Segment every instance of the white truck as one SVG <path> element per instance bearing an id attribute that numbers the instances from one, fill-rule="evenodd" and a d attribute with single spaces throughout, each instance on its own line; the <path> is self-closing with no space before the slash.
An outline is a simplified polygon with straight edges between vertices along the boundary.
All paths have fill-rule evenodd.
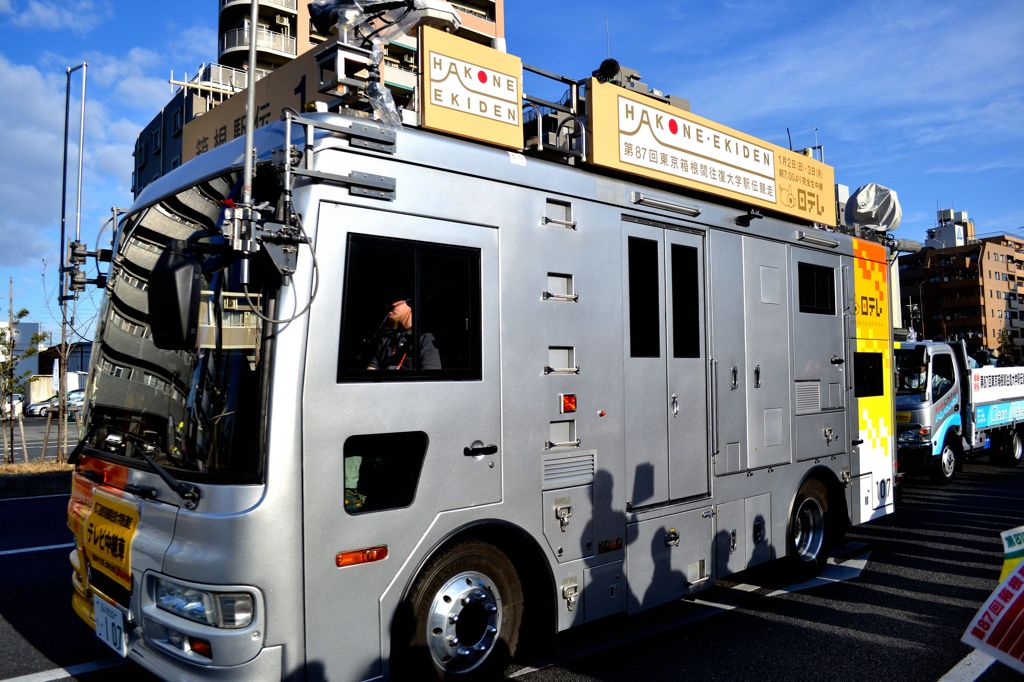
<path id="1" fill-rule="evenodd" d="M 988 453 L 996 463 L 1014 466 L 1024 457 L 1024 367 L 981 367 L 968 355 L 963 341 L 952 343 L 922 341 L 895 343 L 897 451 L 901 471 L 915 465 L 927 465 L 936 480 L 947 483 L 954 478 L 966 455 Z"/>

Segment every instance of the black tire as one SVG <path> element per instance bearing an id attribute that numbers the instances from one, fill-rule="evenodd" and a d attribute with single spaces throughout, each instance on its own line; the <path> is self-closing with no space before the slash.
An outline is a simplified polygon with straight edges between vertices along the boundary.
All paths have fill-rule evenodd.
<path id="1" fill-rule="evenodd" d="M 954 438 L 947 437 L 944 443 L 943 448 L 939 456 L 931 465 L 931 474 L 934 481 L 944 485 L 953 481 L 962 465 L 962 454 L 961 449 L 956 442 Z"/>
<path id="2" fill-rule="evenodd" d="M 827 489 L 822 482 L 811 478 L 803 483 L 793 503 L 788 528 L 787 557 L 790 567 L 790 571 L 796 580 L 806 580 L 817 576 L 825 566 L 829 551 L 833 545 L 836 525 L 830 517 Z"/>
<path id="3" fill-rule="evenodd" d="M 1014 428 L 1011 435 L 1003 441 L 997 451 L 993 453 L 992 459 L 999 465 L 1011 467 L 1016 466 L 1024 459 L 1024 438 L 1019 429 Z"/>
<path id="4" fill-rule="evenodd" d="M 500 679 L 504 668 L 515 652 L 518 643 L 523 612 L 523 590 L 514 566 L 506 554 L 493 545 L 482 541 L 468 540 L 453 545 L 430 561 L 416 580 L 408 599 L 409 628 L 397 623 L 392 658 L 395 679 L 489 680 Z"/>

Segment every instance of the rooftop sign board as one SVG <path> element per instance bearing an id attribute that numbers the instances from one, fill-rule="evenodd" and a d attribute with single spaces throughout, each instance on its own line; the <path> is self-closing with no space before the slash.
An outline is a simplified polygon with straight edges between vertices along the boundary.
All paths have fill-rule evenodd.
<path id="1" fill-rule="evenodd" d="M 422 32 L 421 52 L 422 96 L 422 127 L 519 150 L 523 145 L 522 98 L 522 63 L 519 58 L 431 28 L 424 28 Z"/>
<path id="2" fill-rule="evenodd" d="M 813 159 L 758 139 L 709 120 L 615 85 L 591 79 L 588 83 L 589 161 L 593 164 L 696 190 L 707 192 L 826 225 L 835 225 L 834 169 Z"/>

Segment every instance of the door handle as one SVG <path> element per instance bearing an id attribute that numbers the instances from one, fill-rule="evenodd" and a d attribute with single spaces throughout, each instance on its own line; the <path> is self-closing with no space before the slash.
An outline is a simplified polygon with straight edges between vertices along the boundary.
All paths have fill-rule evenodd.
<path id="1" fill-rule="evenodd" d="M 844 364 L 844 359 L 840 357 L 837 355 L 833 355 L 830 360 L 831 364 L 836 365 L 840 365 Z"/>
<path id="2" fill-rule="evenodd" d="M 671 396 L 671 407 L 673 416 L 677 416 L 679 412 L 679 403 L 677 394 L 673 393 Z"/>
<path id="3" fill-rule="evenodd" d="M 480 441 L 475 441 L 469 446 L 464 449 L 464 455 L 468 457 L 476 456 L 493 455 L 497 453 L 499 447 L 495 444 L 485 445 Z"/>
<path id="4" fill-rule="evenodd" d="M 760 365 L 756 365 L 754 369 L 754 385 L 755 389 L 759 389 L 761 387 L 760 380 L 761 370 Z"/>
<path id="5" fill-rule="evenodd" d="M 731 374 L 732 378 L 731 385 L 731 390 L 736 390 L 738 387 L 738 368 L 735 366 L 731 366 Z"/>

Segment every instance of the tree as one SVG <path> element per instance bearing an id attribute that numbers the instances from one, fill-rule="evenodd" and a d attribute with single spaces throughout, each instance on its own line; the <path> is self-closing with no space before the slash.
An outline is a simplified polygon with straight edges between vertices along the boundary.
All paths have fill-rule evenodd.
<path id="1" fill-rule="evenodd" d="M 29 371 L 18 373 L 17 368 L 19 363 L 26 358 L 36 355 L 38 351 L 38 345 L 46 340 L 47 335 L 43 333 L 34 334 L 28 341 L 24 350 L 19 353 L 15 353 L 15 333 L 17 329 L 17 323 L 29 315 L 29 311 L 23 308 L 14 313 L 12 305 L 8 328 L 0 328 L 0 400 L 4 406 L 11 406 L 11 448 L 7 454 L 7 463 L 13 463 L 13 395 L 19 393 L 26 395 L 26 380 L 32 375 Z"/>
<path id="2" fill-rule="evenodd" d="M 1018 352 L 1013 338 L 1009 330 L 1004 329 L 999 332 L 998 358 L 1000 366 L 1015 366 L 1019 364 Z"/>

